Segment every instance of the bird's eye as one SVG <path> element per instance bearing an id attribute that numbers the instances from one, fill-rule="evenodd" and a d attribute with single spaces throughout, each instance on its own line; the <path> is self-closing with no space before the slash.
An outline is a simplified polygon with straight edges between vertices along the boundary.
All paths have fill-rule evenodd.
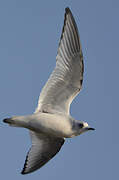
<path id="1" fill-rule="evenodd" d="M 79 128 L 83 128 L 83 123 L 80 123 L 78 124 Z"/>

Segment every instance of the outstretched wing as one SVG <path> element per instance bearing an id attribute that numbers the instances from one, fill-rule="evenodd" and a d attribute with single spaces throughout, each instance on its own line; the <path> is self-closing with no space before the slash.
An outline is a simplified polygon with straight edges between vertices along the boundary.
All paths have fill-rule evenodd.
<path id="1" fill-rule="evenodd" d="M 32 172 L 40 168 L 45 164 L 58 153 L 61 147 L 64 143 L 64 139 L 63 138 L 59 138 L 46 136 L 42 134 L 38 134 L 34 132 L 30 131 L 32 142 L 32 146 L 30 150 L 27 155 L 23 170 L 22 171 L 21 173 L 23 174 L 27 174 Z"/>
<path id="2" fill-rule="evenodd" d="M 70 105 L 72 101 L 79 92 L 81 88 L 83 79 L 83 73 L 84 69 L 83 64 L 83 57 L 81 47 L 78 30 L 76 23 L 71 12 L 69 8 L 66 8 L 65 11 L 64 25 L 63 28 L 59 45 L 58 52 L 56 59 L 56 66 L 50 77 L 47 82 L 42 91 L 39 98 L 38 106 L 35 112 L 43 111 L 50 112 L 56 111 L 69 114 L 69 111 Z"/>

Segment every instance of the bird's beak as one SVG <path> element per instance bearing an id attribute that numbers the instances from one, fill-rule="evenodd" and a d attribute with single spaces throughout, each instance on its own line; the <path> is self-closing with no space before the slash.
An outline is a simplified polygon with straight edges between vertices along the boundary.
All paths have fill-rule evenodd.
<path id="1" fill-rule="evenodd" d="M 90 130 L 96 130 L 94 128 L 88 127 L 85 129 Z"/>

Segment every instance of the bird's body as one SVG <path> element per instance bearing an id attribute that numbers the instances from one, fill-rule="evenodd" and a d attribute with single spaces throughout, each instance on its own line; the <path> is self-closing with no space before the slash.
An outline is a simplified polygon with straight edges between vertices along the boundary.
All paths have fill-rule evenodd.
<path id="1" fill-rule="evenodd" d="M 64 24 L 62 32 L 58 49 L 58 53 L 56 59 L 56 66 L 50 77 L 41 92 L 39 99 L 38 106 L 34 113 L 35 114 L 24 116 L 12 116 L 14 117 L 4 119 L 3 121 L 8 124 L 15 127 L 22 127 L 26 128 L 30 130 L 30 134 L 32 141 L 32 146 L 30 150 L 27 155 L 22 174 L 30 173 L 36 170 L 41 167 L 46 163 L 53 157 L 58 153 L 66 138 L 70 138 L 81 134 L 89 130 L 95 130 L 89 126 L 86 122 L 80 121 L 75 120 L 70 114 L 70 105 L 72 101 L 80 91 L 82 87 L 84 67 L 83 62 L 83 57 L 79 35 L 77 26 L 72 14 L 69 8 L 65 8 L 65 13 Z"/>
<path id="2" fill-rule="evenodd" d="M 16 116 L 12 118 L 6 120 L 7 122 L 11 121 L 11 126 L 21 127 L 28 128 L 30 130 L 34 131 L 38 133 L 45 133 L 46 135 L 50 135 L 62 138 L 69 138 L 73 136 L 73 124 L 75 120 L 69 116 L 60 114 L 42 113 L 36 113 L 38 114 L 34 114 L 26 116 Z"/>
<path id="3" fill-rule="evenodd" d="M 39 133 L 43 133 L 49 136 L 49 135 L 62 138 L 70 138 L 79 135 L 79 132 L 76 130 L 80 128 L 78 127 L 81 122 L 79 121 L 77 121 L 70 116 L 69 115 L 65 115 L 61 113 L 58 114 L 54 113 L 38 113 L 34 114 L 25 116 L 13 116 L 15 117 L 5 119 L 4 122 L 8 123 L 12 126 L 17 127 L 23 127 L 36 132 Z M 88 124 L 84 122 L 83 123 L 85 127 L 88 127 Z"/>

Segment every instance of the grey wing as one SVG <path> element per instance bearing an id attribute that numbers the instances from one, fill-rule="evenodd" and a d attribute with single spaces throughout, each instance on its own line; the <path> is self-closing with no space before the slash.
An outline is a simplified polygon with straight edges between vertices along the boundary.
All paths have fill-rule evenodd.
<path id="1" fill-rule="evenodd" d="M 48 137 L 41 134 L 38 134 L 34 132 L 30 131 L 32 142 L 32 146 L 30 150 L 27 155 L 23 170 L 22 171 L 21 173 L 23 174 L 27 174 L 32 172 L 40 168 L 45 164 L 58 153 L 60 149 L 64 142 L 64 139 L 62 138 Z"/>
<path id="2" fill-rule="evenodd" d="M 76 23 L 71 12 L 69 8 L 65 8 L 65 13 L 64 24 L 60 40 L 57 57 L 56 58 L 56 66 L 50 77 L 47 82 L 42 91 L 39 98 L 38 106 L 35 112 L 43 111 L 50 112 L 56 111 L 65 113 L 69 114 L 69 111 L 70 105 L 75 96 L 78 94 L 81 88 L 83 79 L 83 73 L 84 69 L 83 62 L 83 57 L 81 47 L 78 30 Z"/>

